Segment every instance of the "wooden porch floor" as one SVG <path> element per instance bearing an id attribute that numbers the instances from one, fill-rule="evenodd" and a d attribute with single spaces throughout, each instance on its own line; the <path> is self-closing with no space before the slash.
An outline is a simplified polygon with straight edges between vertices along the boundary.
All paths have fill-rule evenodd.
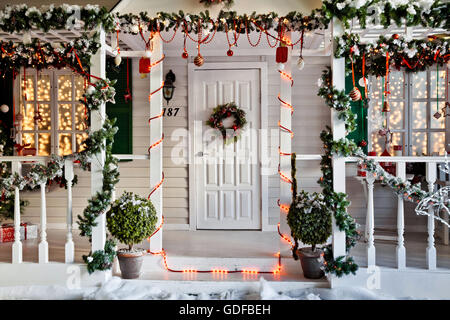
<path id="1" fill-rule="evenodd" d="M 243 264 L 261 261 L 268 265 L 276 265 L 277 259 L 275 255 L 278 251 L 279 239 L 278 234 L 274 232 L 242 231 L 203 231 L 164 231 L 163 245 L 168 255 L 169 264 L 175 265 L 189 261 L 189 266 L 199 269 L 210 267 L 203 264 L 209 261 L 235 261 L 238 265 L 240 260 Z M 244 275 L 238 274 L 231 274 L 224 276 L 205 274 L 191 275 L 171 273 L 160 268 L 157 272 L 154 267 L 150 268 L 145 267 L 152 264 L 162 265 L 160 256 L 149 256 L 144 265 L 143 279 L 162 280 L 242 280 Z M 427 235 L 423 233 L 410 233 L 405 235 L 407 267 L 426 269 L 426 257 Z M 64 262 L 65 230 L 48 230 L 49 254 L 49 260 L 53 262 Z M 377 266 L 395 268 L 396 264 L 395 253 L 396 245 L 393 241 L 375 241 Z M 303 277 L 299 263 L 291 258 L 282 258 L 284 270 L 280 276 L 264 275 L 267 280 L 296 281 L 310 281 Z M 23 246 L 23 261 L 28 262 L 38 262 L 38 239 L 31 239 L 22 242 Z M 442 244 L 436 239 L 437 261 L 438 268 L 450 269 L 450 246 Z M 82 263 L 82 255 L 88 253 L 90 245 L 87 239 L 81 237 L 74 231 L 75 253 L 75 262 Z M 361 242 L 350 252 L 361 267 L 367 266 L 366 262 L 365 243 Z M 0 243 L 0 262 L 8 264 L 11 260 L 12 242 L 7 243 Z M 258 267 L 258 265 L 248 265 L 248 267 Z M 253 277 L 255 281 L 259 277 Z"/>

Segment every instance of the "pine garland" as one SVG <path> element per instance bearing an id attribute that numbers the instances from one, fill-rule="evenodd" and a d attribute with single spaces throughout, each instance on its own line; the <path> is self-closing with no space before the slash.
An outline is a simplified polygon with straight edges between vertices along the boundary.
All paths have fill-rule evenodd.
<path id="1" fill-rule="evenodd" d="M 413 39 L 409 40 L 402 36 L 395 34 L 390 37 L 380 36 L 376 43 L 370 44 L 361 44 L 359 34 L 344 33 L 342 37 L 335 39 L 337 45 L 334 54 L 335 58 L 346 57 L 346 70 L 351 70 L 351 55 L 357 70 L 361 70 L 363 62 L 363 55 L 365 60 L 365 71 L 367 75 L 373 75 L 377 77 L 386 75 L 386 55 L 389 54 L 389 59 L 390 63 L 395 69 L 413 73 L 425 70 L 434 65 L 444 66 L 450 59 L 450 42 L 431 36 L 427 39 Z"/>

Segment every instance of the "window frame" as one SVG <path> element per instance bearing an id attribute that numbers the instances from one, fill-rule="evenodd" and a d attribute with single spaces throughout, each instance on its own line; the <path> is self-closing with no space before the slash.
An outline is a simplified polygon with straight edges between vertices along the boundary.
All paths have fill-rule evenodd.
<path id="1" fill-rule="evenodd" d="M 59 155 L 59 134 L 71 134 L 72 146 L 72 153 L 77 152 L 77 135 L 86 133 L 87 126 L 84 130 L 78 130 L 76 120 L 76 107 L 81 104 L 76 96 L 76 77 L 81 76 L 68 69 L 45 69 L 38 72 L 34 69 L 26 68 L 26 74 L 27 78 L 31 76 L 33 77 L 34 100 L 27 100 L 27 105 L 33 104 L 35 115 L 38 104 L 48 104 L 50 107 L 50 130 L 43 130 L 39 129 L 39 124 L 34 124 L 34 130 L 22 130 L 19 138 L 22 145 L 23 141 L 23 134 L 34 134 L 34 141 L 37 155 L 39 155 L 39 134 L 46 133 L 50 133 L 50 155 Z M 59 104 L 71 104 L 72 130 L 59 130 Z M 38 100 L 38 75 L 48 75 L 50 78 L 50 101 Z M 59 76 L 71 76 L 71 101 L 59 100 L 59 87 L 58 80 Z M 22 79 L 24 75 L 23 69 L 21 69 L 19 75 L 15 78 L 14 95 L 15 99 L 18 103 L 20 109 L 24 105 L 22 87 Z"/>
<path id="2" fill-rule="evenodd" d="M 431 109 L 437 98 L 432 96 L 431 87 L 431 72 L 436 72 L 436 66 L 434 66 L 425 70 L 426 74 L 426 86 L 427 94 L 425 98 L 413 98 L 413 80 L 414 74 L 395 70 L 395 72 L 402 72 L 404 80 L 403 87 L 403 98 L 390 98 L 390 101 L 400 102 L 404 102 L 403 117 L 403 129 L 390 129 L 392 133 L 399 133 L 403 134 L 403 156 L 417 156 L 413 154 L 413 134 L 417 132 L 422 132 L 426 133 L 427 145 L 426 149 L 427 155 L 431 156 L 433 152 L 431 144 L 431 137 L 432 133 L 444 133 L 445 137 L 444 150 L 450 150 L 450 116 L 445 117 L 444 122 L 444 128 L 431 128 L 431 118 L 434 113 Z M 416 102 L 426 102 L 426 128 L 413 128 L 413 104 Z M 372 150 L 373 141 L 372 140 L 373 127 L 368 123 L 369 150 Z M 444 77 L 444 84 L 447 80 L 449 75 L 449 67 L 444 67 L 438 71 L 446 71 L 447 73 L 446 77 Z M 445 98 L 449 96 L 447 95 L 448 85 L 445 88 L 444 96 L 440 102 L 450 102 Z M 374 106 L 373 101 L 370 105 L 368 116 L 372 116 Z M 373 75 L 371 78 L 371 86 L 373 85 Z M 389 126 L 390 117 L 386 119 Z M 450 113 L 448 106 L 446 113 Z"/>

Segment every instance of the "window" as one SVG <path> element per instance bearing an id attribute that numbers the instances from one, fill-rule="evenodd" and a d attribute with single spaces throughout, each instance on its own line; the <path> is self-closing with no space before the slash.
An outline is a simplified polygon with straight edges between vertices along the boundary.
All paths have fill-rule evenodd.
<path id="1" fill-rule="evenodd" d="M 450 141 L 446 141 L 446 121 L 449 122 L 448 117 L 444 117 L 442 110 L 445 106 L 446 100 L 446 79 L 447 69 L 438 69 L 434 68 L 426 71 L 415 73 L 407 73 L 399 71 L 392 71 L 390 77 L 390 92 L 389 103 L 391 111 L 387 120 L 382 112 L 382 99 L 384 83 L 384 78 L 371 77 L 371 105 L 368 118 L 369 134 L 371 138 L 369 150 L 376 151 L 378 155 L 382 153 L 385 147 L 385 137 L 380 135 L 379 131 L 386 123 L 392 133 L 392 141 L 388 147 L 388 151 L 392 156 L 394 145 L 402 145 L 403 155 L 417 156 L 428 155 L 444 155 L 445 147 Z M 441 115 L 439 119 L 433 117 L 438 110 Z"/>
<path id="2" fill-rule="evenodd" d="M 44 70 L 40 72 L 27 68 L 25 79 L 23 70 L 20 75 L 21 86 L 15 93 L 16 99 L 19 103 L 20 111 L 24 116 L 21 144 L 29 144 L 31 149 L 35 147 L 38 155 L 48 155 L 52 154 L 65 155 L 81 151 L 82 143 L 87 138 L 85 118 L 85 106 L 78 101 L 82 98 L 85 86 L 84 78 L 67 70 Z"/>

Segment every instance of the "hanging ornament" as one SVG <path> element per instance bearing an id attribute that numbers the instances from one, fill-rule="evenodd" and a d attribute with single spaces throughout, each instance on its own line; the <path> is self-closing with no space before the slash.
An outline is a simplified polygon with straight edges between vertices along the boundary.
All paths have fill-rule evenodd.
<path id="1" fill-rule="evenodd" d="M 277 47 L 276 54 L 276 62 L 279 63 L 283 64 L 287 62 L 288 56 L 288 48 L 282 41 L 279 47 Z"/>
<path id="2" fill-rule="evenodd" d="M 184 41 L 183 52 L 181 56 L 183 59 L 187 59 L 189 56 L 189 55 L 186 48 L 186 42 L 187 36 L 185 32 L 184 37 Z"/>
<path id="3" fill-rule="evenodd" d="M 384 101 L 383 105 L 382 112 L 387 113 L 391 111 L 390 109 L 390 105 L 389 105 L 388 101 Z"/>
<path id="4" fill-rule="evenodd" d="M 442 115 L 441 114 L 439 111 L 439 66 L 437 63 L 436 70 L 436 82 L 437 80 L 436 87 L 436 106 L 437 110 L 436 113 L 434 113 L 433 117 L 437 119 L 441 118 Z"/>
<path id="5" fill-rule="evenodd" d="M 39 104 L 37 107 L 37 111 L 34 117 L 33 118 L 36 125 L 38 125 L 39 121 L 42 121 L 43 120 L 42 116 L 40 112 L 40 107 Z"/>
<path id="6" fill-rule="evenodd" d="M 361 98 L 361 94 L 360 90 L 356 87 L 354 87 L 352 91 L 349 93 L 351 100 L 355 102 L 360 100 Z"/>
<path id="7" fill-rule="evenodd" d="M 303 70 L 305 65 L 305 63 L 303 57 L 300 56 L 297 62 L 297 66 L 298 70 Z"/>
<path id="8" fill-rule="evenodd" d="M 227 52 L 227 56 L 231 57 L 231 55 L 232 57 L 234 53 L 230 48 Z"/>
<path id="9" fill-rule="evenodd" d="M 1 112 L 6 113 L 9 111 L 9 106 L 5 104 L 2 104 L 0 108 Z"/>
<path id="10" fill-rule="evenodd" d="M 391 111 L 390 108 L 390 106 L 388 100 L 388 95 L 390 94 L 389 87 L 389 52 L 386 52 L 386 70 L 385 81 L 384 86 L 385 84 L 384 93 L 384 100 L 383 105 L 382 112 L 387 113 Z"/>
<path id="11" fill-rule="evenodd" d="M 194 64 L 198 67 L 200 67 L 204 64 L 204 60 L 203 56 L 199 53 L 195 58 L 194 60 Z"/>
<path id="12" fill-rule="evenodd" d="M 301 35 L 300 55 L 297 62 L 297 66 L 298 70 L 303 70 L 305 65 L 305 62 L 303 58 L 302 52 L 303 48 L 304 30 L 303 28 Z"/>
<path id="13" fill-rule="evenodd" d="M 132 96 L 129 85 L 129 58 L 126 59 L 127 63 L 127 88 L 124 95 L 124 99 L 126 103 L 132 101 Z"/>
<path id="14" fill-rule="evenodd" d="M 119 39 L 119 33 L 120 31 L 119 24 L 117 24 L 116 33 L 117 50 L 117 54 L 114 60 L 115 65 L 118 67 L 121 63 L 122 59 L 120 54 Z"/>
<path id="15" fill-rule="evenodd" d="M 367 78 L 363 77 L 361 77 L 358 82 L 358 85 L 362 87 L 364 87 L 366 82 L 368 81 Z"/>
<path id="16" fill-rule="evenodd" d="M 350 55 L 352 70 L 352 74 L 353 88 L 351 92 L 349 93 L 350 97 L 353 102 L 359 101 L 361 98 L 361 94 L 360 90 L 356 87 L 355 80 L 354 66 L 353 59 L 353 55 L 352 57 L 353 51 L 353 46 L 350 51 Z"/>
<path id="17" fill-rule="evenodd" d="M 115 58 L 114 61 L 114 62 L 117 67 L 121 64 L 122 60 L 120 53 L 118 53 Z"/>
<path id="18" fill-rule="evenodd" d="M 433 116 L 434 118 L 439 119 L 440 119 L 442 115 L 441 114 L 438 110 Z"/>
<path id="19" fill-rule="evenodd" d="M 142 57 L 139 61 L 139 72 L 142 79 L 146 78 L 147 76 L 150 72 L 151 67 L 151 63 L 150 58 L 146 57 Z"/>
<path id="20" fill-rule="evenodd" d="M 393 34 L 392 37 L 394 39 L 399 39 L 399 34 Z"/>
<path id="21" fill-rule="evenodd" d="M 359 146 L 362 147 L 366 147 L 367 145 L 367 141 L 364 140 L 364 139 L 360 142 Z"/>

